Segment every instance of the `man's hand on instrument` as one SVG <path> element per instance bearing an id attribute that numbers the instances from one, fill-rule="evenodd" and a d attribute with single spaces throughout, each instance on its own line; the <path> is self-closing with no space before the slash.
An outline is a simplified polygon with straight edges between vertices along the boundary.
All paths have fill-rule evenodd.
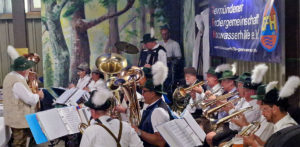
<path id="1" fill-rule="evenodd" d="M 213 95 L 209 96 L 207 100 L 212 101 L 210 100 L 215 100 L 216 99 L 216 95 Z"/>
<path id="2" fill-rule="evenodd" d="M 201 87 L 200 85 L 195 87 L 191 90 L 194 91 L 200 94 L 204 91 L 203 90 L 202 85 Z"/>
<path id="3" fill-rule="evenodd" d="M 239 126 L 239 127 L 248 126 L 249 124 L 247 121 L 247 120 L 244 114 L 241 114 L 236 117 L 231 119 L 231 122 Z"/>
<path id="4" fill-rule="evenodd" d="M 42 90 L 39 90 L 38 94 L 40 99 L 43 99 L 44 98 L 44 94 Z"/>
<path id="5" fill-rule="evenodd" d="M 212 95 L 212 92 L 209 90 L 208 89 L 205 93 L 205 97 L 206 96 L 208 97 Z"/>
<path id="6" fill-rule="evenodd" d="M 191 91 L 190 94 L 193 100 L 196 100 L 196 92 L 195 91 Z"/>
<path id="7" fill-rule="evenodd" d="M 223 107 L 223 110 L 227 112 L 227 113 L 232 109 L 234 109 L 234 104 L 233 103 L 229 103 Z"/>
<path id="8" fill-rule="evenodd" d="M 114 110 L 121 113 L 126 113 L 127 109 L 119 104 L 120 105 L 115 106 L 115 109 Z"/>
<path id="9" fill-rule="evenodd" d="M 243 136 L 243 145 L 245 146 L 258 147 L 259 146 L 255 139 L 254 134 L 249 135 L 251 136 Z"/>

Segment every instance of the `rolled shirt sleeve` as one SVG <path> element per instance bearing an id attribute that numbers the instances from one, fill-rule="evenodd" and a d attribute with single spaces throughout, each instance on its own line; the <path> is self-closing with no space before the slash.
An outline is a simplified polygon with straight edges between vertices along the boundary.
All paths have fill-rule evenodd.
<path id="1" fill-rule="evenodd" d="M 170 119 L 168 112 L 162 108 L 157 108 L 155 109 L 154 109 L 152 113 L 151 118 L 152 125 L 154 132 L 158 132 L 158 129 L 157 131 L 156 126 L 160 125 L 169 121 Z"/>
<path id="2" fill-rule="evenodd" d="M 25 87 L 21 82 L 18 82 L 13 85 L 13 90 L 12 88 L 15 98 L 22 100 L 25 103 L 32 106 L 36 105 L 39 100 L 39 96 L 38 94 L 34 94 Z"/>

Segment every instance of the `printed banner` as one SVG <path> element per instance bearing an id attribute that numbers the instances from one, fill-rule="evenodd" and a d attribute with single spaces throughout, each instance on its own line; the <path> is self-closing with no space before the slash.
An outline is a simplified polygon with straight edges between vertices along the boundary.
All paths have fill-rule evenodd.
<path id="1" fill-rule="evenodd" d="M 280 62 L 281 58 L 280 31 L 279 33 L 280 28 L 279 21 L 280 15 L 279 0 L 269 0 L 265 1 L 259 0 L 211 0 L 210 5 L 210 51 L 212 56 L 219 56 L 241 60 L 249 61 L 268 62 Z"/>

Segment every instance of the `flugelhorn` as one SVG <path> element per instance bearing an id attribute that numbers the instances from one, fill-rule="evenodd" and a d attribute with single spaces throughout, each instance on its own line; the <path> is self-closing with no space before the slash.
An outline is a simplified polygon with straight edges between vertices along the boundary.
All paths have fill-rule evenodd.
<path id="1" fill-rule="evenodd" d="M 241 111 L 234 112 L 234 113 L 223 118 L 218 120 L 216 123 L 216 124 L 213 125 L 213 129 L 216 130 L 219 126 L 220 125 L 230 120 L 230 119 L 239 115 L 242 113 L 246 112 L 244 111 L 252 110 L 253 108 L 253 106 L 249 106 L 251 107 L 246 107 L 246 108 L 239 110 Z"/>
<path id="2" fill-rule="evenodd" d="M 260 128 L 261 124 L 260 122 L 254 122 L 250 124 L 237 135 L 240 136 L 248 136 L 254 133 Z M 234 140 L 232 138 L 231 140 L 227 142 L 223 145 L 220 146 L 222 147 L 230 147 L 234 144 Z"/>
<path id="3" fill-rule="evenodd" d="M 217 120 L 215 119 L 211 116 L 213 114 L 225 106 L 231 103 L 233 103 L 233 104 L 240 100 L 242 97 L 238 97 L 238 98 L 233 99 L 216 107 L 214 107 L 214 108 L 203 111 L 203 115 L 209 120 L 212 122 L 214 122 Z"/>
<path id="4" fill-rule="evenodd" d="M 183 87 L 179 88 L 179 91 L 178 91 L 180 95 L 180 96 L 185 97 L 186 97 L 187 93 L 190 93 L 194 87 L 201 86 L 205 84 L 205 83 L 206 82 L 203 81 L 199 82 L 187 88 L 181 88 Z"/>
<path id="5" fill-rule="evenodd" d="M 192 108 L 201 104 L 201 103 L 204 104 L 203 100 L 204 101 L 208 99 L 208 97 L 209 97 L 217 93 L 221 90 L 223 90 L 223 88 L 220 88 L 214 91 L 208 95 L 204 95 L 206 96 L 202 99 L 196 101 L 191 104 L 190 104 Z"/>
<path id="6" fill-rule="evenodd" d="M 221 101 L 231 97 L 238 94 L 238 92 L 231 92 L 233 93 L 229 93 L 219 96 L 217 96 L 216 99 L 206 102 L 203 102 L 203 100 L 200 104 L 201 108 L 204 109 L 205 109 L 209 106 L 211 106 L 215 104 L 219 101 Z"/>

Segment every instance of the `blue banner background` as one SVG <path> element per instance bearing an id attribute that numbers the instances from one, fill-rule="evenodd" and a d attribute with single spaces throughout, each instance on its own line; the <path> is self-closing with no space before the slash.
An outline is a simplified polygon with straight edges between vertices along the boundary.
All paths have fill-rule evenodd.
<path id="1" fill-rule="evenodd" d="M 210 51 L 212 56 L 219 56 L 241 60 L 249 61 L 270 62 L 281 62 L 281 51 L 279 26 L 280 14 L 277 12 L 280 12 L 279 6 L 277 0 L 274 0 L 273 14 L 271 17 L 276 17 L 274 14 L 274 10 L 276 10 L 277 14 L 277 24 L 269 24 L 267 23 L 265 31 L 261 31 L 263 24 L 264 16 L 268 16 L 265 14 L 270 14 L 272 6 L 269 2 L 271 2 L 270 0 L 266 2 L 261 0 L 229 0 L 225 1 L 219 0 L 210 0 Z M 261 37 L 262 33 L 264 36 L 262 43 L 261 41 Z M 270 22 L 271 19 L 269 20 L 265 18 L 265 22 Z"/>

